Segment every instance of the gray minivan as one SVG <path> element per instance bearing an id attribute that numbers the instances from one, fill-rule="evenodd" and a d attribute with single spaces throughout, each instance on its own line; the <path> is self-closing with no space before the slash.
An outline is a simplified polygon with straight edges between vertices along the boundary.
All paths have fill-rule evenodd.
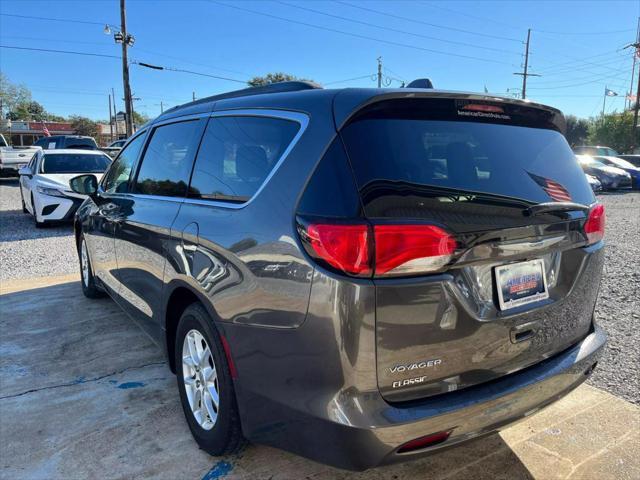
<path id="1" fill-rule="evenodd" d="M 107 292 L 166 352 L 170 369 L 175 373 L 186 420 L 200 447 L 215 456 L 235 451 L 247 440 L 283 448 L 312 459 L 348 469 L 362 469 L 415 458 L 500 429 L 547 406 L 583 382 L 594 370 L 606 338 L 593 319 L 604 259 L 604 208 L 595 198 L 563 134 L 566 122 L 558 110 L 534 103 L 485 95 L 422 89 L 322 89 L 304 82 L 286 82 L 202 99 L 167 111 L 130 138 L 101 181 L 88 174 L 71 180 L 74 191 L 91 196 L 78 210 L 74 226 L 84 293 L 91 298 Z"/>

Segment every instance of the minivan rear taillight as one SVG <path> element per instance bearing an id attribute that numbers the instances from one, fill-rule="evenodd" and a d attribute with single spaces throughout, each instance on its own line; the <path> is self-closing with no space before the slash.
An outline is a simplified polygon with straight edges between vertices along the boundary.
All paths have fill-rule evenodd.
<path id="1" fill-rule="evenodd" d="M 588 244 L 591 245 L 603 239 L 605 230 L 605 212 L 604 205 L 598 203 L 591 208 L 586 223 L 585 221 L 584 230 L 588 239 Z"/>
<path id="2" fill-rule="evenodd" d="M 414 275 L 429 273 L 439 270 L 450 262 L 457 246 L 455 238 L 442 228 L 432 225 L 407 225 L 387 224 L 383 225 L 311 223 L 301 230 L 301 235 L 308 253 L 317 259 L 342 272 L 359 277 L 384 277 Z"/>
<path id="3" fill-rule="evenodd" d="M 375 256 L 375 275 L 380 276 L 388 276 L 414 274 L 438 270 L 449 263 L 456 248 L 456 242 L 454 238 L 441 228 L 431 225 L 375 225 L 374 230 Z"/>

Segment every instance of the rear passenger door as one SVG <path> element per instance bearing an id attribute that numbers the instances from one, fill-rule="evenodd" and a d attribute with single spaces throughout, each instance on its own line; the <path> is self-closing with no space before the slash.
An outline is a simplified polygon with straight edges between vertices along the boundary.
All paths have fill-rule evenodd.
<path id="1" fill-rule="evenodd" d="M 165 281 L 170 288 L 184 280 L 199 287 L 201 293 L 208 296 L 215 307 L 216 314 L 221 320 L 261 326 L 292 327 L 300 325 L 304 320 L 310 289 L 311 269 L 300 257 L 299 251 L 291 236 L 294 204 L 297 192 L 289 190 L 287 180 L 275 189 L 272 180 L 306 127 L 308 116 L 295 112 L 256 110 L 243 113 L 239 111 L 216 112 L 209 121 L 199 149 L 190 184 L 189 195 L 183 204 L 173 227 L 175 245 L 167 251 L 171 256 L 166 264 Z"/>
<path id="2" fill-rule="evenodd" d="M 115 235 L 115 244 L 118 269 L 122 284 L 119 294 L 124 303 L 124 307 L 141 325 L 148 333 L 157 338 L 160 333 L 160 319 L 163 279 L 167 243 L 170 238 L 172 224 L 185 197 L 194 159 L 207 118 L 191 118 L 187 119 L 171 120 L 155 126 L 151 131 L 128 196 L 130 207 L 123 211 Z"/>

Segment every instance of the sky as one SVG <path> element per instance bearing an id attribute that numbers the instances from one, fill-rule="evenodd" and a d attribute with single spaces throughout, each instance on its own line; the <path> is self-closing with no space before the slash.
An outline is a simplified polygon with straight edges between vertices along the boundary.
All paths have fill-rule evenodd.
<path id="1" fill-rule="evenodd" d="M 522 71 L 527 28 L 531 30 L 529 71 L 542 76 L 528 79 L 527 98 L 560 108 L 564 113 L 587 117 L 601 114 L 605 87 L 620 95 L 606 98 L 606 112 L 623 109 L 630 86 L 633 57 L 630 49 L 623 48 L 636 40 L 640 1 L 445 1 L 215 0 L 127 0 L 127 29 L 136 39 L 129 51 L 129 60 L 199 73 L 151 70 L 132 63 L 130 71 L 135 110 L 154 118 L 164 109 L 199 98 L 244 87 L 247 79 L 278 70 L 314 80 L 330 88 L 376 86 L 377 57 L 382 57 L 384 85 L 399 87 L 401 82 L 427 77 L 440 89 L 519 95 L 523 77 L 513 74 Z M 108 93 L 114 88 L 118 110 L 124 109 L 121 60 L 117 58 L 0 48 L 0 69 L 12 82 L 25 85 L 49 112 L 65 116 L 77 113 L 97 120 L 108 118 Z M 0 0 L 0 46 L 60 50 L 119 57 L 122 49 L 113 40 L 113 30 L 120 28 L 119 0 Z M 105 34 L 103 24 L 115 25 L 110 35 Z M 32 19 L 15 15 L 43 17 L 68 21 Z"/>

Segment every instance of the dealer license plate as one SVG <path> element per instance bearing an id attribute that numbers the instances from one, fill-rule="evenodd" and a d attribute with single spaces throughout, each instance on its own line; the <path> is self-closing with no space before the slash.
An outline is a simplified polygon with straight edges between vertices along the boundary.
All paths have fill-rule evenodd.
<path id="1" fill-rule="evenodd" d="M 499 305 L 501 310 L 506 310 L 549 298 L 543 259 L 530 260 L 532 261 L 515 263 L 501 266 L 495 268 Z"/>

